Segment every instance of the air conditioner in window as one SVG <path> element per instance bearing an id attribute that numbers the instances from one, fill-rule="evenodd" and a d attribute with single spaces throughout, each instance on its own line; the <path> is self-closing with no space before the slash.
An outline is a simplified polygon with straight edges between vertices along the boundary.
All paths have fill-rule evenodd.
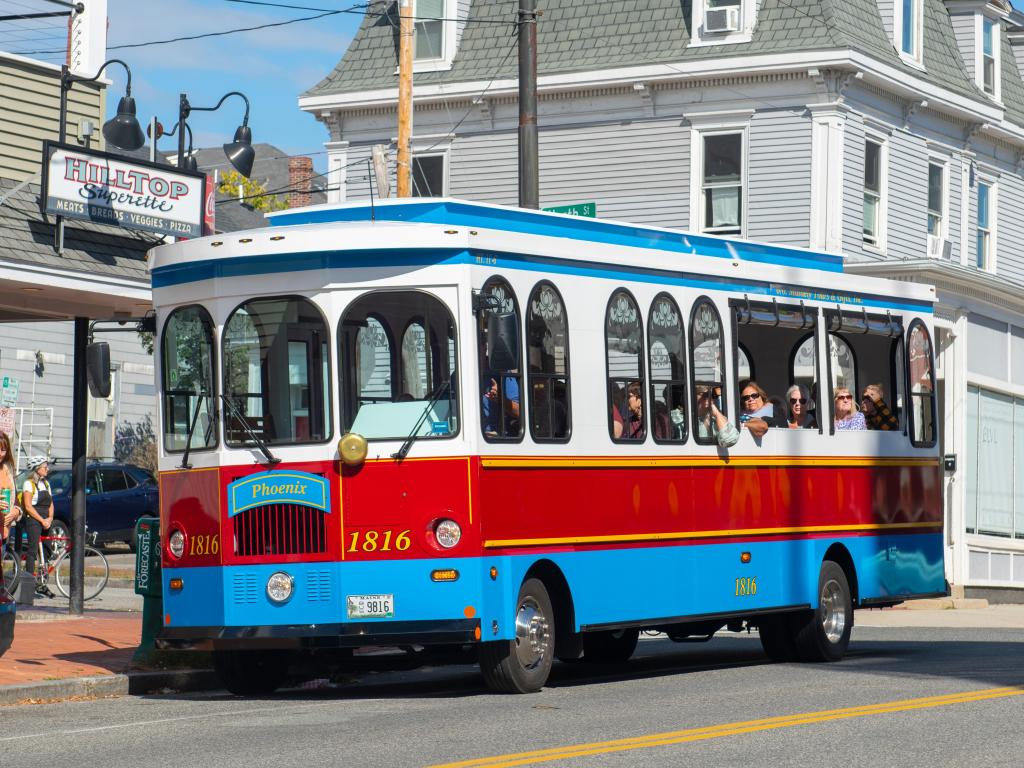
<path id="1" fill-rule="evenodd" d="M 739 28 L 739 6 L 730 6 L 719 8 L 710 8 L 706 10 L 705 15 L 704 31 L 707 33 L 720 33 L 737 31 Z"/>
<path id="2" fill-rule="evenodd" d="M 951 241 L 931 235 L 928 235 L 928 253 L 929 257 L 939 259 L 949 259 L 951 255 Z"/>

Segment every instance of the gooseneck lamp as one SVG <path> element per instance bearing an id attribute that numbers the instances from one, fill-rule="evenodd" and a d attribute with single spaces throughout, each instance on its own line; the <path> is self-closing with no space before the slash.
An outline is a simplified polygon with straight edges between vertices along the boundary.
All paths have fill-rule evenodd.
<path id="1" fill-rule="evenodd" d="M 248 125 L 250 106 L 249 99 L 242 93 L 235 90 L 224 95 L 214 107 L 195 107 L 190 104 L 186 94 L 180 94 L 179 108 L 178 147 L 178 157 L 183 159 L 185 151 L 185 139 L 182 127 L 192 111 L 217 111 L 230 96 L 239 96 L 245 103 L 245 111 L 242 123 L 235 131 L 233 141 L 223 145 L 224 152 L 229 162 L 239 173 L 248 178 L 251 174 L 255 156 L 255 151 L 252 146 L 252 137 L 251 130 Z"/>
<path id="2" fill-rule="evenodd" d="M 62 144 L 66 139 L 67 105 L 67 95 L 74 83 L 96 82 L 108 65 L 116 63 L 124 67 L 127 74 L 125 94 L 119 101 L 116 115 L 104 124 L 102 132 L 107 142 L 124 150 L 133 151 L 142 147 L 145 142 L 145 136 L 137 119 L 135 102 L 131 95 L 131 70 L 125 62 L 119 59 L 112 59 L 105 62 L 94 77 L 86 78 L 72 74 L 67 65 L 63 65 L 61 75 L 60 116 L 59 136 Z"/>

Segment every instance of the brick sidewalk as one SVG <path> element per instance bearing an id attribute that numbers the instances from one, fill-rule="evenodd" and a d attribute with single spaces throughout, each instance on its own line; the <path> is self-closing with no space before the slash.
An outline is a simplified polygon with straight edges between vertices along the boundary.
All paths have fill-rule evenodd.
<path id="1" fill-rule="evenodd" d="M 12 648 L 0 659 L 0 687 L 61 679 L 125 673 L 131 665 L 131 659 L 140 639 L 141 613 L 93 611 L 82 617 L 70 617 L 65 612 L 26 610 L 19 611 Z"/>

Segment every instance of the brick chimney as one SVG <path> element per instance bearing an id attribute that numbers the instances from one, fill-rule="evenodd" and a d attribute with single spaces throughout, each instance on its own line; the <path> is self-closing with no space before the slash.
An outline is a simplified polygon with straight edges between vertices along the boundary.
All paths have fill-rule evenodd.
<path id="1" fill-rule="evenodd" d="M 289 182 L 288 209 L 311 205 L 311 198 L 313 170 L 312 159 L 306 156 L 289 157 Z"/>

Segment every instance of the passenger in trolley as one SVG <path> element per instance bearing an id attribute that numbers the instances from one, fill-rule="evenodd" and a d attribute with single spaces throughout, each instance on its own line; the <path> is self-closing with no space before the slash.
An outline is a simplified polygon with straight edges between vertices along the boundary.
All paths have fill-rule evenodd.
<path id="1" fill-rule="evenodd" d="M 817 429 L 818 425 L 812 413 L 814 409 L 814 404 L 807 387 L 801 384 L 794 384 L 787 389 L 786 398 L 788 405 L 787 427 L 791 429 L 799 429 L 804 428 Z"/>

